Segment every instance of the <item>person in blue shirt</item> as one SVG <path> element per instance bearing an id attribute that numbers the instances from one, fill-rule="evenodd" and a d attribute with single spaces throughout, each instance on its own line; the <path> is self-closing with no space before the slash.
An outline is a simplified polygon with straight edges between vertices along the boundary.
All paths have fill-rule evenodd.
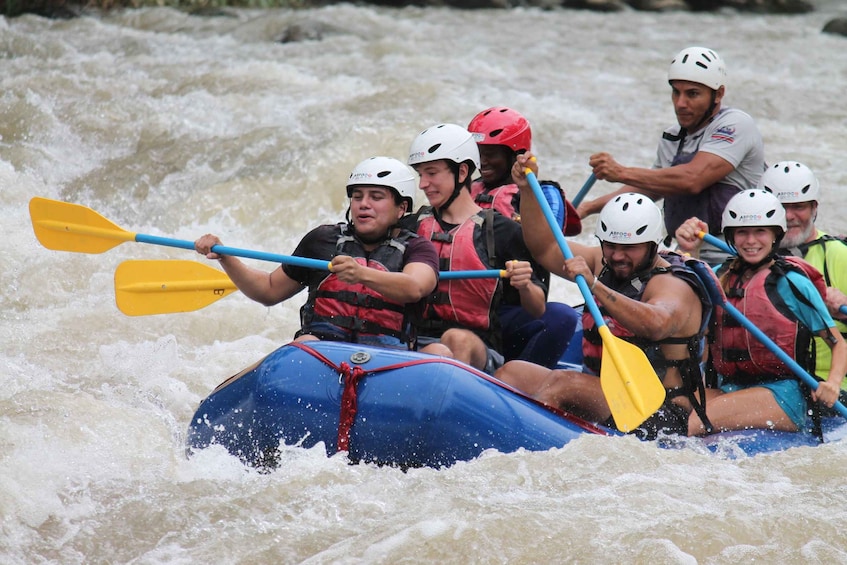
<path id="1" fill-rule="evenodd" d="M 722 230 L 725 238 L 738 255 L 726 261 L 717 272 L 728 302 L 770 337 L 776 345 L 809 371 L 814 371 L 814 360 L 810 354 L 812 339 L 820 336 L 832 351 L 832 362 L 828 376 L 814 392 L 807 389 L 774 353 L 719 308 L 715 320 L 709 360 L 717 375 L 716 387 L 707 389 L 705 424 L 694 411 L 689 416 L 688 435 L 703 435 L 711 426 L 716 431 L 761 428 L 793 432 L 806 429 L 807 398 L 831 408 L 838 397 L 841 382 L 847 369 L 847 345 L 837 328 L 824 301 L 825 286 L 819 272 L 802 259 L 781 257 L 775 253 L 786 232 L 786 214 L 778 198 L 764 189 L 742 191 L 728 201 L 722 217 Z M 695 217 L 683 222 L 675 233 L 680 249 L 694 255 L 699 253 L 701 231 L 708 233 L 708 224 Z"/>

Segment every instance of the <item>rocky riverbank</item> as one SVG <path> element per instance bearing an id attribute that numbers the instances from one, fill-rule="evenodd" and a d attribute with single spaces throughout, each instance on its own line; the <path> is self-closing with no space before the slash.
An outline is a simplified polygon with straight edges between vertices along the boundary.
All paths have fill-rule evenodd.
<path id="1" fill-rule="evenodd" d="M 814 0 L 418 0 L 411 2 L 396 0 L 371 0 L 357 3 L 393 7 L 416 6 L 450 7 L 462 9 L 507 9 L 519 7 L 530 7 L 546 9 L 581 9 L 602 12 L 616 12 L 626 10 L 661 12 L 666 11 L 687 11 L 710 12 L 725 10 L 752 13 L 785 14 L 799 14 L 815 11 Z M 220 3 L 207 0 L 7 0 L 0 5 L 4 6 L 2 14 L 11 18 L 28 12 L 51 18 L 71 18 L 84 14 L 87 9 L 105 10 L 151 6 L 168 6 L 193 12 L 199 15 L 215 15 L 225 13 L 225 8 L 220 8 Z M 235 0 L 227 4 L 233 7 L 247 7 L 314 8 L 339 3 L 339 0 Z M 847 36 L 847 17 L 836 17 L 823 27 L 822 32 Z"/>

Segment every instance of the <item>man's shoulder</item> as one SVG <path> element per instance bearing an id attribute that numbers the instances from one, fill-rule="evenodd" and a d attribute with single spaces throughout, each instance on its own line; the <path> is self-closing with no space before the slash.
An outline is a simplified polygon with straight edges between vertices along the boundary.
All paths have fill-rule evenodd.
<path id="1" fill-rule="evenodd" d="M 712 122 L 707 125 L 707 130 L 719 130 L 727 127 L 731 127 L 735 130 L 747 131 L 749 130 L 758 131 L 755 121 L 749 114 L 739 109 L 727 107 L 721 109 Z"/>
<path id="2" fill-rule="evenodd" d="M 669 293 L 676 293 L 675 295 L 686 300 L 699 301 L 697 294 L 685 274 L 680 272 L 676 272 L 667 261 L 663 261 L 659 266 L 667 269 L 654 274 L 649 280 L 645 288 L 645 295 L 650 296 L 657 294 L 660 296 L 665 296 Z"/>

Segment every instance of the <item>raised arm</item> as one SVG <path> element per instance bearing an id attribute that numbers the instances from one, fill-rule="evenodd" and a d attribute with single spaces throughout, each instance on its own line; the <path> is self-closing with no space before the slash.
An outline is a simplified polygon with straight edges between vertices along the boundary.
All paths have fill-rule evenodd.
<path id="1" fill-rule="evenodd" d="M 525 243 L 536 262 L 552 273 L 561 276 L 564 262 L 564 257 L 529 184 L 526 177 L 525 170 L 528 166 L 537 175 L 538 168 L 536 163 L 531 159 L 533 154 L 529 153 L 518 155 L 512 170 L 512 176 L 521 193 L 521 226 Z M 590 248 L 570 241 L 569 246 L 574 255 L 586 255 Z"/>

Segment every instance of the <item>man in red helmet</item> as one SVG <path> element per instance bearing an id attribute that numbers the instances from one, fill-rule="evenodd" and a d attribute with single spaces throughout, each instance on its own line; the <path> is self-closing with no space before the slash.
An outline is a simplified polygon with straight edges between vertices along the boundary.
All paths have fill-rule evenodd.
<path id="1" fill-rule="evenodd" d="M 478 145 L 480 160 L 480 178 L 471 185 L 471 196 L 482 209 L 493 208 L 505 216 L 520 222 L 520 193 L 511 176 L 511 170 L 517 156 L 531 150 L 531 128 L 525 117 L 515 110 L 504 107 L 492 107 L 481 112 L 472 119 L 468 127 Z M 519 305 L 502 303 L 498 311 L 502 325 L 503 354 L 506 360 L 519 359 L 554 369 L 565 352 L 574 334 L 580 315 L 570 306 L 556 302 L 548 302 L 544 314 L 537 319 Z M 566 201 L 559 185 L 551 181 L 542 181 L 542 188 L 553 211 L 566 235 L 577 235 L 581 230 L 581 223 L 574 209 Z M 550 273 L 539 269 L 537 274 L 549 289 Z"/>

